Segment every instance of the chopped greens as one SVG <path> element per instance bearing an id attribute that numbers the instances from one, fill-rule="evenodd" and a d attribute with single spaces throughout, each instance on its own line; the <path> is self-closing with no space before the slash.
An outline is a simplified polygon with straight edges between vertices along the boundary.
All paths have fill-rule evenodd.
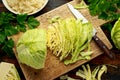
<path id="1" fill-rule="evenodd" d="M 85 59 L 89 60 L 92 53 L 90 50 L 90 42 L 92 38 L 92 34 L 93 30 L 91 23 L 85 23 L 83 24 L 81 20 L 77 20 L 73 18 L 69 18 L 67 19 L 59 19 L 54 23 L 53 23 L 48 27 L 47 34 L 47 45 L 50 49 L 51 50 L 53 51 L 53 54 L 59 57 L 61 61 L 64 60 L 64 63 L 67 65 L 73 63 L 74 63 L 79 60 Z M 84 51 L 85 50 L 87 51 Z"/>
<path id="2" fill-rule="evenodd" d="M 23 31 L 21 32 L 25 32 L 27 29 L 31 29 L 35 28 L 40 24 L 39 21 L 38 21 L 33 17 L 29 16 L 31 17 L 28 17 L 27 14 L 20 14 L 14 15 L 11 13 L 1 12 L 0 15 L 0 42 L 1 50 L 2 50 L 8 54 L 8 55 L 12 57 L 13 55 L 14 57 L 13 51 L 12 49 L 14 45 L 14 41 L 10 38 L 11 39 L 7 38 L 15 34 L 18 34 L 16 33 Z"/>

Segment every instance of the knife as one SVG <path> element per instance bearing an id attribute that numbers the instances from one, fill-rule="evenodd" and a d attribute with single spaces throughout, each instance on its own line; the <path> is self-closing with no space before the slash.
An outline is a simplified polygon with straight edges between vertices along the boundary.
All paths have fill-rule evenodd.
<path id="1" fill-rule="evenodd" d="M 114 59 L 115 57 L 115 56 L 108 48 L 96 35 L 97 31 L 94 27 L 93 30 L 93 38 L 94 40 L 98 45 L 104 52 L 105 53 L 107 54 L 110 59 Z M 88 23 L 88 21 L 78 10 L 74 8 L 71 4 L 67 3 L 67 5 L 69 9 L 76 18 L 77 19 L 82 19 L 83 24 L 84 23 Z"/>

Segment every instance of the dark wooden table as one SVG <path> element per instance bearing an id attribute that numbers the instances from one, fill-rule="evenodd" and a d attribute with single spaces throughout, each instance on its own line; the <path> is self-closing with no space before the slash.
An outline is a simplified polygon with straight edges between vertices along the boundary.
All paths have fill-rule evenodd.
<path id="1" fill-rule="evenodd" d="M 95 68 L 93 67 L 103 64 L 113 65 L 117 67 L 117 68 L 112 67 L 108 67 L 108 71 L 106 75 L 105 73 L 102 77 L 102 80 L 120 80 L 120 51 L 118 50 L 114 47 L 110 50 L 112 50 L 114 52 L 116 57 L 115 60 L 112 60 L 108 58 L 105 54 L 103 54 L 99 56 L 87 63 L 85 64 L 90 64 L 91 68 Z M 36 17 L 38 16 L 55 8 L 60 6 L 61 5 L 62 5 L 72 0 L 49 0 L 49 1 L 46 7 L 41 11 L 34 15 L 32 15 Z M 22 80 L 25 80 L 24 75 L 23 75 L 21 70 L 18 64 L 16 59 L 11 58 L 7 57 L 9 56 L 3 55 L 1 56 L 0 57 L 0 62 L 2 61 L 11 62 L 9 63 L 14 63 L 17 68 Z M 76 78 L 75 73 L 81 66 L 67 73 L 68 75 L 75 78 L 75 76 Z M 1 0 L 0 1 L 0 12 L 4 11 L 7 12 L 9 11 L 4 7 L 4 6 Z M 105 29 L 104 31 L 107 36 L 109 36 L 110 36 L 110 33 L 106 33 Z M 111 39 L 108 37 L 109 41 Z M 112 45 L 114 46 L 113 43 Z M 0 54 L 1 55 L 1 52 Z"/>

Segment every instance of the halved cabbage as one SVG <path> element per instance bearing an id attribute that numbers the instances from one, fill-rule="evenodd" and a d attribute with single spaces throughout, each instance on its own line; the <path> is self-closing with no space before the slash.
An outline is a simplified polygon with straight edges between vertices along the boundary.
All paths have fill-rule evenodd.
<path id="1" fill-rule="evenodd" d="M 116 20 L 116 22 L 113 27 L 111 33 L 111 38 L 113 41 L 116 47 L 116 48 L 120 49 L 120 17 L 117 22 Z"/>
<path id="2" fill-rule="evenodd" d="M 20 80 L 20 76 L 19 75 L 16 68 L 15 68 L 14 64 L 5 62 L 1 62 L 0 65 L 0 80 Z"/>
<path id="3" fill-rule="evenodd" d="M 19 40 L 17 44 L 17 46 L 18 58 L 20 62 L 32 67 L 32 68 L 39 69 L 44 68 L 45 61 L 46 55 L 46 30 L 44 29 L 31 29 L 33 30 L 29 30 L 25 32 Z"/>

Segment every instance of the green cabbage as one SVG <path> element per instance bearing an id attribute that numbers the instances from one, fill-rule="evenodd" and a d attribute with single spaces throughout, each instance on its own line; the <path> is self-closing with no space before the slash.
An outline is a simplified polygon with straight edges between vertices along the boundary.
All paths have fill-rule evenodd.
<path id="1" fill-rule="evenodd" d="M 120 17 L 117 22 L 116 20 L 116 22 L 113 27 L 111 33 L 111 38 L 113 41 L 116 47 L 116 48 L 120 49 Z"/>
<path id="2" fill-rule="evenodd" d="M 54 23 L 49 26 L 47 32 L 47 45 L 50 49 L 51 50 L 53 51 L 53 55 L 54 54 L 60 58 L 60 60 L 64 60 L 65 65 L 70 64 L 82 59 L 90 59 L 90 55 L 93 53 L 90 51 L 90 44 L 89 44 L 92 38 L 93 29 L 91 24 L 89 23 L 85 23 L 83 24 L 81 20 L 77 20 L 73 18 L 68 18 L 66 19 L 60 19 L 58 20 Z M 87 51 L 83 51 L 86 49 L 87 49 Z"/>
<path id="3" fill-rule="evenodd" d="M 46 30 L 44 29 L 31 29 L 33 30 L 29 30 L 25 32 L 19 40 L 17 44 L 17 46 L 18 58 L 20 62 L 32 67 L 32 68 L 39 69 L 44 68 L 45 61 L 46 55 Z"/>
<path id="4" fill-rule="evenodd" d="M 9 63 L 5 62 L 1 62 L 0 65 L 0 80 L 21 80 L 16 68 L 15 68 L 14 64 Z"/>

